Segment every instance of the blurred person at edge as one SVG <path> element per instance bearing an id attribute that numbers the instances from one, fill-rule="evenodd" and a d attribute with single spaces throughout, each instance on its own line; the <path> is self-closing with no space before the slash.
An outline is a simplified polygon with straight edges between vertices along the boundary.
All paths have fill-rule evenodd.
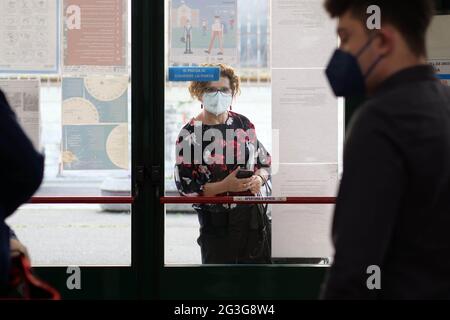
<path id="1" fill-rule="evenodd" d="M 11 258 L 22 254 L 28 257 L 28 252 L 24 245 L 19 241 L 14 233 L 5 222 L 6 218 L 13 214 L 19 206 L 29 201 L 30 197 L 34 194 L 39 187 L 43 179 L 44 161 L 44 157 L 37 152 L 29 139 L 21 128 L 4 94 L 0 90 L 0 177 L 2 181 L 0 189 L 0 296 L 6 293 L 8 289 L 9 270 L 11 262 Z"/>

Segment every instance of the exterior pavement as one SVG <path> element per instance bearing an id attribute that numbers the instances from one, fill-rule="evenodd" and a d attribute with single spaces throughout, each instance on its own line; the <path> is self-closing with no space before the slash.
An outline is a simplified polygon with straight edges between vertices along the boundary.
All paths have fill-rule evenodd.
<path id="1" fill-rule="evenodd" d="M 12 216 L 8 220 L 9 225 L 13 228 L 20 240 L 27 246 L 34 266 L 125 266 L 131 264 L 131 213 L 112 213 L 102 212 L 98 205 L 59 206 L 55 205 L 26 205 L 21 208 Z M 198 235 L 198 222 L 196 214 L 167 214 L 166 219 L 166 235 L 165 260 L 167 264 L 197 264 L 201 263 L 199 246 L 196 242 Z"/>

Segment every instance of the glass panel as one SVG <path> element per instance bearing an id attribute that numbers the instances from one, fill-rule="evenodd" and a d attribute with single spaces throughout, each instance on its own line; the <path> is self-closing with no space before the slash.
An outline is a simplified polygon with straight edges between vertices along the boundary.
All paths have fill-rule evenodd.
<path id="1" fill-rule="evenodd" d="M 2 72 L 0 86 L 15 109 L 21 123 L 38 149 L 45 153 L 45 178 L 35 197 L 72 197 L 131 196 L 131 88 L 130 77 L 131 55 L 131 0 L 43 0 L 22 2 L 32 7 L 28 8 L 20 6 L 18 1 L 5 1 L 2 11 L 8 18 L 6 29 L 15 46 L 3 47 L 2 55 L 14 49 L 19 53 L 26 49 L 27 57 L 14 60 L 12 56 Z M 131 208 L 129 204 L 49 205 L 24 205 L 8 221 L 21 241 L 28 247 L 33 263 L 39 265 L 131 265 Z M 36 40 L 25 43 L 25 36 Z"/>
<path id="2" fill-rule="evenodd" d="M 166 0 L 166 65 L 169 70 L 166 83 L 165 126 L 166 151 L 165 158 L 166 196 L 204 197 L 210 195 L 272 196 L 279 200 L 289 197 L 334 197 L 340 173 L 344 125 L 343 102 L 334 98 L 324 75 L 325 65 L 337 44 L 335 25 L 326 15 L 319 1 L 286 2 L 273 0 L 227 1 L 219 0 L 209 1 L 206 7 L 202 1 L 190 0 Z M 192 205 L 187 204 L 166 204 L 165 261 L 167 265 L 184 265 L 207 264 L 258 264 L 266 260 L 248 258 L 257 246 L 253 241 L 263 239 L 260 230 L 263 223 L 255 205 L 213 204 Z M 332 205 L 270 204 L 266 213 L 272 222 L 271 263 L 330 263 L 331 247 L 329 240 Z M 189 68 L 202 65 L 217 66 L 218 62 L 227 65 L 239 76 L 241 93 L 235 96 L 229 109 L 229 97 L 223 88 L 233 89 L 234 82 L 230 72 L 223 73 L 220 82 L 178 81 L 174 75 L 193 77 Z M 255 186 L 263 182 L 263 187 L 241 192 L 236 182 L 223 183 L 238 164 L 252 171 Z M 226 136 L 228 130 L 238 134 L 242 128 L 248 135 L 241 140 Z M 239 163 L 239 149 L 246 159 Z M 254 232 L 253 223 L 258 218 Z"/>

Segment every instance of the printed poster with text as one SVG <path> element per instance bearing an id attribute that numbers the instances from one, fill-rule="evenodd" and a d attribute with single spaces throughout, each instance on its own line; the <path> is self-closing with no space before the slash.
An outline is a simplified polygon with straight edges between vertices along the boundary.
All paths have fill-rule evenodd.
<path id="1" fill-rule="evenodd" d="M 438 77 L 444 85 L 450 86 L 450 59 L 436 59 L 434 60 L 429 60 L 429 62 L 433 67 L 435 70 Z"/>
<path id="2" fill-rule="evenodd" d="M 127 73 L 127 0 L 64 0 L 64 55 L 63 59 L 64 68 L 64 72 L 93 72 L 98 71 L 108 73 L 112 72 Z"/>
<path id="3" fill-rule="evenodd" d="M 450 34 L 448 31 L 450 23 L 450 15 L 438 15 L 433 18 L 432 23 L 427 34 L 427 49 L 429 60 L 429 64 L 432 65 L 443 84 L 450 86 Z"/>
<path id="4" fill-rule="evenodd" d="M 171 39 L 170 44 L 170 66 L 189 65 L 196 65 L 204 63 L 223 63 L 231 65 L 235 65 L 238 61 L 237 44 L 237 0 L 172 0 L 170 8 L 170 35 Z"/>
<path id="5" fill-rule="evenodd" d="M 279 170 L 272 175 L 274 196 L 296 196 L 335 197 L 340 157 L 341 133 L 343 126 L 343 114 L 339 108 L 339 101 L 334 95 L 325 74 L 325 68 L 338 43 L 336 32 L 336 21 L 329 17 L 321 0 L 271 0 L 272 88 L 272 129 L 277 131 L 279 139 L 274 141 L 274 145 L 278 144 L 279 156 Z M 328 258 L 332 256 L 332 246 L 330 239 L 333 205 L 304 205 L 302 206 L 274 206 L 272 212 L 272 257 L 281 261 L 301 262 L 305 258 Z"/>
<path id="6" fill-rule="evenodd" d="M 63 142 L 62 158 L 64 170 L 127 170 L 129 166 L 129 150 L 128 143 L 129 139 L 128 120 L 128 76 L 91 76 L 84 78 L 63 78 L 62 88 L 63 100 L 62 108 Z"/>
<path id="7" fill-rule="evenodd" d="M 59 69 L 59 21 L 60 13 L 59 9 L 60 1 L 56 0 L 2 0 L 0 3 L 0 44 L 0 72 L 5 73 L 57 73 Z"/>
<path id="8" fill-rule="evenodd" d="M 4 93 L 10 105 L 17 117 L 19 123 L 36 149 L 40 148 L 41 119 L 40 118 L 40 80 L 0 80 L 0 88 Z"/>

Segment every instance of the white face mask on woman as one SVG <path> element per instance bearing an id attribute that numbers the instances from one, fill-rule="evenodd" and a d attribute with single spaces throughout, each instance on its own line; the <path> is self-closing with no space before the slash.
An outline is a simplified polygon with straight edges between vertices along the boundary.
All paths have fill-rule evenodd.
<path id="1" fill-rule="evenodd" d="M 217 93 L 205 93 L 203 96 L 203 103 L 205 110 L 217 116 L 226 112 L 231 105 L 232 103 L 232 96 L 233 95 L 220 92 L 215 92 Z"/>

